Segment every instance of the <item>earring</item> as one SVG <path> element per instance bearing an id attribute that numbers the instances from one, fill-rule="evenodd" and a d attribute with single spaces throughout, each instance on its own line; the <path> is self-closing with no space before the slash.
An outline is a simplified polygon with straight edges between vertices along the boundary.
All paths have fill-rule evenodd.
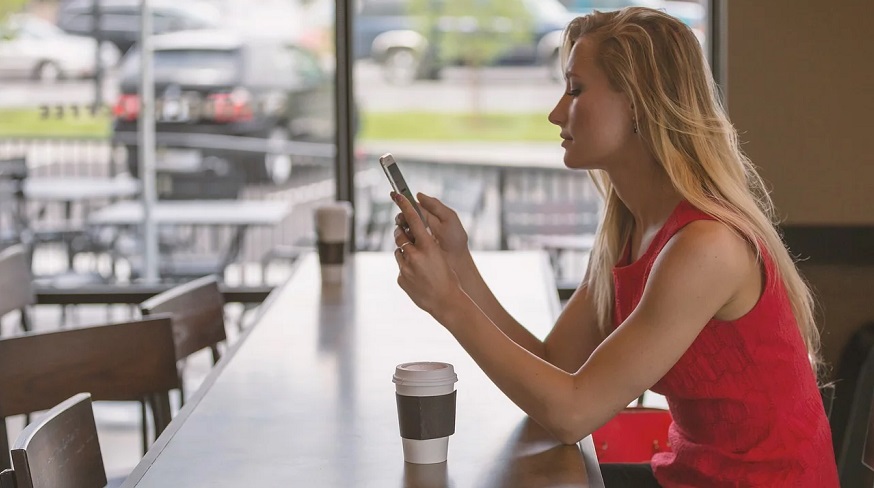
<path id="1" fill-rule="evenodd" d="M 636 120 L 633 120 L 633 133 L 637 134 L 639 132 L 638 127 Z"/>

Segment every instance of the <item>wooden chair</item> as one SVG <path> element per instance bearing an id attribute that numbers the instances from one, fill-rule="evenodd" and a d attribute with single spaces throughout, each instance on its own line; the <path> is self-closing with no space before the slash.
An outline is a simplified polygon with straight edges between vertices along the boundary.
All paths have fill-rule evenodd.
<path id="1" fill-rule="evenodd" d="M 26 332 L 30 330 L 29 307 L 35 304 L 35 297 L 32 287 L 32 279 L 28 255 L 24 246 L 19 244 L 11 246 L 0 252 L 0 287 L 3 291 L 0 295 L 0 318 L 12 311 L 20 310 L 20 322 L 22 329 Z"/>
<path id="2" fill-rule="evenodd" d="M 11 452 L 13 468 L 12 475 L 6 475 L 14 479 L 16 488 L 102 488 L 108 485 L 97 433 L 90 394 L 80 392 L 51 409 L 37 421 L 27 426 L 16 439 Z"/>
<path id="3" fill-rule="evenodd" d="M 0 488 L 16 488 L 16 481 L 14 476 L 14 472 L 10 469 L 7 469 L 0 472 Z"/>
<path id="4" fill-rule="evenodd" d="M 167 314 L 172 318 L 175 352 L 178 368 L 178 388 L 180 392 L 180 406 L 184 404 L 185 392 L 183 378 L 184 361 L 194 353 L 207 348 L 211 349 L 213 365 L 220 359 L 219 343 L 227 341 L 224 317 L 224 299 L 219 289 L 217 277 L 212 274 L 172 288 L 141 303 L 139 309 L 144 318 L 157 314 Z M 146 416 L 145 404 L 141 415 Z"/>
<path id="5" fill-rule="evenodd" d="M 845 488 L 872 486 L 871 471 L 866 466 L 870 463 L 874 466 L 874 446 L 870 446 L 874 433 L 872 433 L 874 418 L 871 414 L 874 403 L 874 348 L 867 354 L 858 378 L 841 445 L 837 457 L 838 469 L 841 486 Z"/>
<path id="6" fill-rule="evenodd" d="M 89 392 L 94 400 L 137 401 L 146 397 L 151 404 L 156 438 L 170 421 L 169 390 L 178 387 L 171 318 L 164 316 L 138 321 L 36 334 L 30 334 L 0 340 L 0 419 L 0 454 L 8 451 L 5 417 L 50 409 L 68 397 L 83 391 Z M 0 469 L 9 467 L 9 456 L 0 455 Z M 143 437 L 144 451 L 148 444 L 148 439 Z"/>
<path id="7" fill-rule="evenodd" d="M 863 452 L 862 462 L 870 471 L 874 471 L 874 398 L 872 400 L 868 418 L 865 446 Z M 871 474 L 869 471 L 868 476 L 868 486 L 872 486 L 871 479 Z"/>
<path id="8" fill-rule="evenodd" d="M 209 275 L 172 288 L 141 303 L 139 307 L 142 315 L 146 317 L 158 314 L 165 314 L 171 316 L 173 327 L 173 336 L 177 361 L 183 361 L 192 354 L 206 348 L 211 350 L 214 365 L 220 358 L 219 344 L 227 340 L 224 317 L 224 299 L 216 276 Z"/>

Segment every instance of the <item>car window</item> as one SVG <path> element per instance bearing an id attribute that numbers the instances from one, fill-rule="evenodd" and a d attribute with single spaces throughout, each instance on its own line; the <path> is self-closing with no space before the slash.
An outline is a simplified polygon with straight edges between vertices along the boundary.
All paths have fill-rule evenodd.
<path id="1" fill-rule="evenodd" d="M 571 0 L 568 8 L 573 11 L 584 11 L 597 9 L 600 10 L 615 10 L 630 6 L 645 6 L 654 8 L 660 6 L 658 1 L 644 0 Z"/>
<path id="2" fill-rule="evenodd" d="M 66 28 L 75 32 L 84 32 L 92 30 L 93 22 L 93 16 L 89 13 L 83 12 L 81 13 L 77 13 L 69 17 L 65 24 Z"/>
<path id="3" fill-rule="evenodd" d="M 300 77 L 309 82 L 320 82 L 324 80 L 325 76 L 316 58 L 309 53 L 293 46 L 284 46 L 283 52 Z"/>
<path id="4" fill-rule="evenodd" d="M 399 16 L 406 15 L 407 11 L 407 2 L 403 0 L 366 0 L 362 3 L 360 15 L 363 16 Z"/>
<path id="5" fill-rule="evenodd" d="M 568 18 L 568 10 L 562 3 L 557 0 L 525 0 L 524 4 L 526 8 L 533 16 L 537 21 L 548 21 L 565 22 Z"/>
<path id="6" fill-rule="evenodd" d="M 42 39 L 46 39 L 61 36 L 65 33 L 56 26 L 45 21 L 32 19 L 26 19 L 20 23 L 20 33 L 32 38 Z"/>
<path id="7" fill-rule="evenodd" d="M 240 75 L 241 55 L 240 50 L 188 49 L 178 50 L 158 50 L 154 52 L 154 72 L 155 82 L 160 84 L 175 83 L 183 85 L 204 86 L 228 86 L 238 84 Z M 126 57 L 121 69 L 123 84 L 135 83 L 140 71 L 139 51 L 131 53 Z"/>

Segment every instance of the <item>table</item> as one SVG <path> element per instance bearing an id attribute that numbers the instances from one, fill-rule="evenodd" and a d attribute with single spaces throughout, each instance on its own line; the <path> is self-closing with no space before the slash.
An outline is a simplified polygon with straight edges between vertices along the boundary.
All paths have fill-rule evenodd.
<path id="1" fill-rule="evenodd" d="M 80 224 L 72 225 L 73 205 L 77 203 L 81 206 L 83 218 L 87 218 L 90 208 L 89 201 L 110 200 L 134 197 L 140 193 L 141 185 L 140 181 L 130 177 L 28 177 L 22 181 L 22 194 L 26 201 L 46 203 L 58 203 L 63 205 L 64 225 L 42 226 L 32 223 L 34 232 L 40 240 L 61 240 L 67 249 L 68 269 L 73 270 L 73 252 L 71 248 L 72 240 L 82 234 L 84 230 Z M 45 206 L 38 211 L 39 216 L 43 214 Z"/>
<path id="2" fill-rule="evenodd" d="M 355 253 L 344 285 L 320 284 L 317 256 L 305 255 L 293 277 L 269 296 L 256 322 L 227 353 L 126 480 L 123 487 L 207 486 L 214 488 L 309 486 L 322 488 L 467 487 L 500 488 L 603 487 L 591 437 L 574 446 L 559 445 L 498 390 L 444 328 L 416 307 L 396 284 L 397 269 L 392 253 Z M 450 439 L 448 463 L 420 466 L 403 463 L 392 380 L 395 364 L 415 360 L 447 361 L 454 364 L 459 379 L 456 433 Z M 476 253 L 475 258 L 482 272 L 509 311 L 541 338 L 548 332 L 559 309 L 548 259 L 541 251 Z"/>
<path id="3" fill-rule="evenodd" d="M 280 222 L 290 210 L 290 204 L 282 201 L 235 200 L 163 200 L 155 202 L 151 216 L 158 225 L 227 225 L 238 226 L 261 225 L 273 225 Z M 89 214 L 88 223 L 92 225 L 137 225 L 143 222 L 143 204 L 138 201 L 122 201 L 102 208 Z"/>
<path id="4" fill-rule="evenodd" d="M 221 255 L 214 267 L 222 270 L 236 259 L 242 246 L 246 231 L 253 226 L 271 226 L 281 223 L 291 210 L 291 205 L 284 201 L 236 200 L 183 200 L 179 201 L 161 200 L 153 204 L 151 217 L 158 226 L 200 226 L 215 227 L 226 226 L 235 228 L 230 245 Z M 144 215 L 142 201 L 120 201 L 95 211 L 88 216 L 87 224 L 94 227 L 105 226 L 128 227 L 142 224 Z"/>
<path id="5" fill-rule="evenodd" d="M 23 181 L 23 192 L 26 199 L 31 200 L 62 202 L 66 204 L 82 201 L 133 197 L 139 194 L 141 185 L 138 179 L 127 177 L 105 178 L 83 177 L 30 177 Z"/>

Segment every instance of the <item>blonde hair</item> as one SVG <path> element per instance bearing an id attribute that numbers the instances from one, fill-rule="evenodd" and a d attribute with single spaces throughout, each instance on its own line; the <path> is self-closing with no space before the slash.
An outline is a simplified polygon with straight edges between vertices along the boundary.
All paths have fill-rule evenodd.
<path id="1" fill-rule="evenodd" d="M 755 246 L 760 261 L 763 249 L 774 263 L 779 277 L 787 290 L 793 311 L 815 373 L 819 365 L 819 333 L 815 323 L 813 297 L 777 231 L 773 204 L 761 178 L 750 161 L 740 150 L 736 130 L 728 119 L 698 40 L 690 29 L 676 19 L 660 11 L 641 7 L 629 7 L 618 11 L 594 13 L 574 19 L 564 31 L 563 59 L 566 63 L 573 44 L 583 36 L 595 43 L 598 62 L 615 89 L 627 95 L 633 105 L 640 136 L 680 194 L 694 206 L 727 225 Z M 614 289 L 612 271 L 632 230 L 633 218 L 603 170 L 592 170 L 590 174 L 605 201 L 605 205 L 590 262 L 588 285 L 593 295 L 602 334 L 606 336 L 613 319 Z"/>

